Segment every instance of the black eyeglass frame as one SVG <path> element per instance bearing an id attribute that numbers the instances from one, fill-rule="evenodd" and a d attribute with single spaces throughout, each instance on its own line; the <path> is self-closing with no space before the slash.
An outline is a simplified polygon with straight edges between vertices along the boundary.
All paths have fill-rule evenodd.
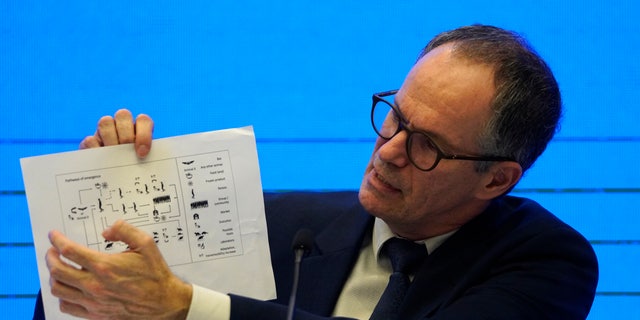
<path id="1" fill-rule="evenodd" d="M 498 156 L 469 156 L 445 153 L 440 148 L 425 132 L 412 130 L 406 126 L 407 121 L 396 106 L 383 98 L 395 94 L 399 91 L 397 89 L 373 94 L 372 98 L 371 121 L 372 126 L 377 135 L 383 139 L 390 140 L 403 130 L 407 132 L 408 134 L 405 147 L 408 158 L 415 167 L 422 171 L 430 171 L 434 169 L 442 159 L 453 160 L 484 161 L 508 161 L 517 162 L 516 160 L 510 157 Z M 414 134 L 422 134 L 430 141 L 437 153 L 436 159 L 431 167 L 427 168 L 422 168 L 416 164 L 411 155 L 411 141 Z M 386 103 L 393 111 L 398 118 L 398 128 L 390 137 L 386 137 L 381 134 L 376 126 L 374 116 L 375 107 L 378 102 Z"/>

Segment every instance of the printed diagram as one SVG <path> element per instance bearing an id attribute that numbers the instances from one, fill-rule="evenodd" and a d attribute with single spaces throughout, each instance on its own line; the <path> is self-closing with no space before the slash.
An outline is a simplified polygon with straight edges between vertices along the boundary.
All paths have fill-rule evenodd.
<path id="1" fill-rule="evenodd" d="M 57 186 L 65 232 L 71 239 L 101 252 L 121 252 L 127 249 L 125 243 L 105 241 L 101 235 L 102 231 L 113 224 L 117 219 L 122 219 L 150 234 L 171 266 L 243 254 L 235 187 L 228 150 L 150 162 L 140 164 L 57 175 Z"/>

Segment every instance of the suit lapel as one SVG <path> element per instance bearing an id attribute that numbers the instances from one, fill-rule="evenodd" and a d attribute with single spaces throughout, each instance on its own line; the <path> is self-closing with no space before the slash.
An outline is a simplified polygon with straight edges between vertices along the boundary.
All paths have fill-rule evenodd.
<path id="1" fill-rule="evenodd" d="M 460 284 L 477 276 L 474 272 L 480 272 L 481 268 L 477 267 L 483 256 L 490 248 L 494 240 L 501 237 L 500 233 L 511 228 L 504 229 L 505 216 L 496 208 L 502 205 L 500 200 L 495 200 L 491 206 L 480 215 L 468 223 L 459 230 L 449 239 L 444 242 L 434 253 L 429 255 L 416 274 L 403 305 L 401 319 L 421 318 L 432 315 L 444 304 L 465 292 L 457 292 L 459 287 L 464 288 Z"/>
<path id="2" fill-rule="evenodd" d="M 343 286 L 349 275 L 352 267 L 358 257 L 365 234 L 369 234 L 373 219 L 360 205 L 356 206 L 348 210 L 315 237 L 315 243 L 317 250 L 313 250 L 310 255 L 303 260 L 301 266 L 297 303 L 300 308 L 317 314 L 329 316 L 332 312 Z"/>

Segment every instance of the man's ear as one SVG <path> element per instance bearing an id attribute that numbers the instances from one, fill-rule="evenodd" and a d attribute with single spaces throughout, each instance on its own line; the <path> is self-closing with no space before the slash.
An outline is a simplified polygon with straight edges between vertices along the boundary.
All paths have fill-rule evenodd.
<path id="1" fill-rule="evenodd" d="M 517 162 L 509 161 L 494 163 L 484 175 L 483 182 L 477 195 L 479 198 L 489 200 L 502 195 L 510 191 L 512 187 L 516 185 L 522 176 L 522 167 Z"/>

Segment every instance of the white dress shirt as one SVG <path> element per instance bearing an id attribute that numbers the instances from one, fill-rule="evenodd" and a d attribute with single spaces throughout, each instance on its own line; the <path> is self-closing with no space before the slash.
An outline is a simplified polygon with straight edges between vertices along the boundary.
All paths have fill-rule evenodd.
<path id="1" fill-rule="evenodd" d="M 388 257 L 379 254 L 384 241 L 396 236 L 381 219 L 375 218 L 372 238 L 365 242 L 354 267 L 344 286 L 333 313 L 334 316 L 341 316 L 359 319 L 369 319 L 373 310 L 386 287 L 392 269 Z M 186 320 L 219 320 L 230 320 L 230 296 L 198 286 L 193 284 L 193 293 L 190 308 Z M 457 230 L 448 233 L 416 242 L 424 244 L 430 254 Z"/>
<path id="2" fill-rule="evenodd" d="M 375 307 L 386 287 L 390 276 L 393 271 L 388 256 L 379 254 L 383 244 L 389 239 L 396 236 L 389 228 L 387 224 L 380 219 L 376 218 L 375 221 L 371 241 L 365 242 L 355 265 L 351 273 L 344 286 L 333 313 L 334 316 L 338 316 L 349 317 L 359 319 L 369 319 Z M 422 243 L 426 246 L 428 253 L 431 253 L 457 230 L 445 234 L 415 242 Z"/>

